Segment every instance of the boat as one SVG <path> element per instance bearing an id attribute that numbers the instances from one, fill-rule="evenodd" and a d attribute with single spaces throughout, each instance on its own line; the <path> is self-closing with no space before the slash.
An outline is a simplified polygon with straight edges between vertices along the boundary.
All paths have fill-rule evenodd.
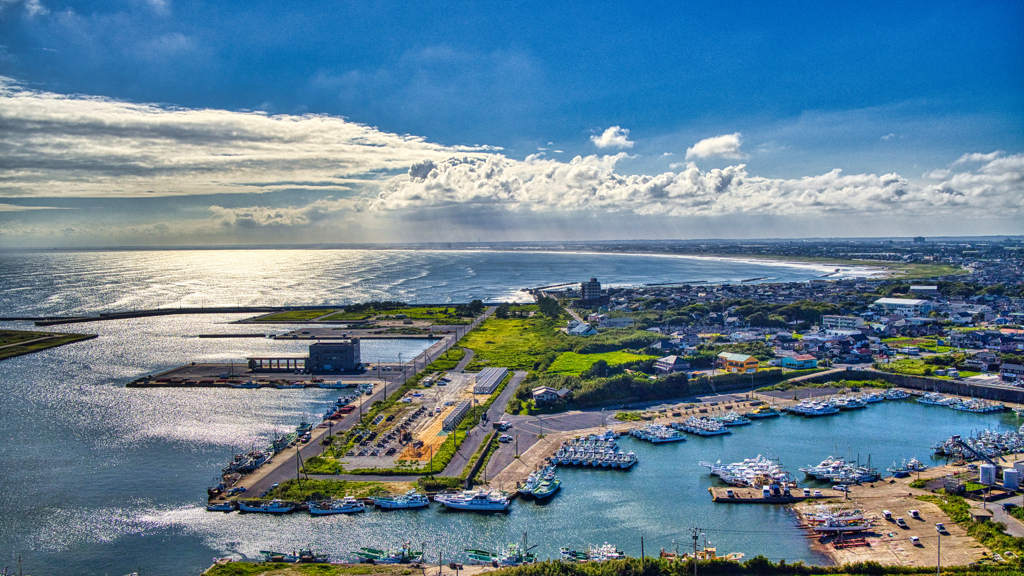
<path id="1" fill-rule="evenodd" d="M 911 471 L 907 465 L 906 459 L 901 464 L 897 465 L 898 464 L 894 461 L 892 466 L 891 466 L 885 470 L 892 474 L 896 478 L 901 478 L 910 477 Z"/>
<path id="2" fill-rule="evenodd" d="M 565 562 L 576 563 L 581 563 L 590 561 L 590 555 L 585 551 L 579 551 L 572 549 L 569 547 L 561 547 L 559 550 L 561 560 Z"/>
<path id="3" fill-rule="evenodd" d="M 635 437 L 653 443 L 662 443 L 682 441 L 686 440 L 685 435 L 669 427 L 659 424 L 650 424 L 641 427 L 632 429 L 629 433 Z"/>
<path id="4" fill-rule="evenodd" d="M 238 507 L 238 503 L 231 500 L 220 502 L 211 502 L 206 505 L 206 511 L 228 512 L 235 511 Z"/>
<path id="5" fill-rule="evenodd" d="M 495 567 L 501 566 L 505 567 L 516 566 L 535 563 L 537 560 L 537 555 L 524 550 L 518 543 L 513 544 L 509 544 L 505 549 L 498 552 L 493 552 L 474 549 L 465 549 L 471 563 L 491 565 Z"/>
<path id="6" fill-rule="evenodd" d="M 673 423 L 673 427 L 679 430 L 689 433 L 701 436 L 709 436 L 733 433 L 732 431 L 723 424 L 710 418 L 692 416 L 682 423 Z"/>
<path id="7" fill-rule="evenodd" d="M 880 402 L 886 399 L 886 397 L 883 393 L 875 392 L 866 392 L 861 394 L 860 399 L 864 402 L 869 403 L 873 403 Z"/>
<path id="8" fill-rule="evenodd" d="M 740 415 L 734 411 L 730 411 L 723 415 L 714 419 L 726 426 L 737 426 L 748 425 L 752 423 L 750 419 Z"/>
<path id="9" fill-rule="evenodd" d="M 265 562 L 280 563 L 294 563 L 298 561 L 298 555 L 294 552 L 290 554 L 289 553 L 272 551 L 263 550 L 259 553 L 265 556 Z"/>
<path id="10" fill-rule="evenodd" d="M 871 522 L 864 521 L 846 521 L 833 518 L 812 527 L 815 532 L 824 533 L 859 532 L 869 530 L 872 526 Z"/>
<path id="11" fill-rule="evenodd" d="M 361 548 L 353 554 L 361 559 L 361 562 L 379 564 L 402 564 L 421 561 L 423 555 L 423 551 L 415 551 L 411 549 L 410 543 L 407 542 L 401 549 L 395 550 L 385 550 L 366 547 Z"/>
<path id="12" fill-rule="evenodd" d="M 508 511 L 511 501 L 503 494 L 499 492 L 467 490 L 462 492 L 437 494 L 435 501 L 440 502 L 444 507 L 456 510 L 477 511 L 481 512 Z"/>
<path id="13" fill-rule="evenodd" d="M 729 464 L 715 463 L 704 461 L 699 462 L 700 466 L 709 468 L 710 474 L 718 477 L 724 482 L 732 486 L 761 488 L 766 485 L 777 485 L 781 489 L 788 490 L 795 486 L 791 475 L 776 462 L 759 454 L 754 458 L 749 458 L 742 461 Z"/>
<path id="14" fill-rule="evenodd" d="M 929 405 L 948 406 L 955 402 L 955 399 L 950 397 L 946 397 L 941 394 L 933 392 L 928 392 L 917 399 L 917 403 Z"/>
<path id="15" fill-rule="evenodd" d="M 903 400 L 909 398 L 910 394 L 905 391 L 897 388 L 892 388 L 886 390 L 884 394 L 887 400 Z"/>
<path id="16" fill-rule="evenodd" d="M 766 404 L 762 404 L 751 411 L 744 414 L 745 418 L 756 419 L 779 417 L 781 414 L 779 411 Z"/>
<path id="17" fill-rule="evenodd" d="M 229 384 L 230 388 L 249 389 L 259 388 L 261 384 L 251 381 L 243 383 L 235 383 Z"/>
<path id="18" fill-rule="evenodd" d="M 588 549 L 587 553 L 591 561 L 596 562 L 601 562 L 611 560 L 620 560 L 626 558 L 625 553 L 618 549 L 613 545 L 606 542 L 600 546 L 592 546 Z"/>
<path id="19" fill-rule="evenodd" d="M 292 512 L 296 507 L 294 503 L 280 500 L 273 500 L 268 502 L 256 501 L 249 502 L 243 501 L 239 501 L 239 511 L 246 513 L 288 514 Z"/>
<path id="20" fill-rule="evenodd" d="M 306 387 L 304 384 L 290 383 L 282 383 L 284 382 L 276 384 L 275 388 L 280 389 L 303 389 Z"/>
<path id="21" fill-rule="evenodd" d="M 378 507 L 384 509 L 404 509 L 423 508 L 429 506 L 429 500 L 426 495 L 417 493 L 415 488 L 401 495 L 395 496 L 387 496 L 375 498 L 373 503 Z"/>
<path id="22" fill-rule="evenodd" d="M 551 480 L 542 480 L 538 486 L 532 491 L 533 496 L 538 500 L 542 500 L 553 496 L 560 488 L 561 484 L 561 480 L 557 479 Z"/>
<path id="23" fill-rule="evenodd" d="M 307 502 L 308 509 L 310 514 L 316 516 L 338 514 L 348 514 L 361 512 L 365 512 L 365 504 L 361 501 L 353 497 L 347 496 L 339 500 L 336 499 L 316 502 L 312 501 Z"/>

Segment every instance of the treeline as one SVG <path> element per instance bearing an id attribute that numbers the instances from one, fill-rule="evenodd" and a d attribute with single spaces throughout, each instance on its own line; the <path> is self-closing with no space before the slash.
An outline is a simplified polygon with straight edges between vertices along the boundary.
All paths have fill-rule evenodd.
<path id="1" fill-rule="evenodd" d="M 867 299 L 859 301 L 852 300 L 838 304 L 803 300 L 789 304 L 759 302 L 751 299 L 733 299 L 705 304 L 692 304 L 674 309 L 660 310 L 647 309 L 643 312 L 628 315 L 636 319 L 638 328 L 642 329 L 654 326 L 685 326 L 700 323 L 711 313 L 724 313 L 731 308 L 737 307 L 728 313 L 739 317 L 754 327 L 767 327 L 790 328 L 790 322 L 798 322 L 797 329 L 805 329 L 820 322 L 823 315 L 838 315 L 866 309 Z M 667 305 L 666 299 L 655 298 L 643 301 L 644 306 Z"/>
<path id="2" fill-rule="evenodd" d="M 686 373 L 678 373 L 654 380 L 649 379 L 646 374 L 634 375 L 624 373 L 607 377 L 593 377 L 590 373 L 583 377 L 572 375 L 549 375 L 527 378 L 517 389 L 509 405 L 509 412 L 516 413 L 532 400 L 532 389 L 541 386 L 548 386 L 555 389 L 566 388 L 572 392 L 571 399 L 564 405 L 556 404 L 550 408 L 556 411 L 569 407 L 580 408 L 608 404 L 676 398 L 692 395 Z"/>
<path id="3" fill-rule="evenodd" d="M 1024 297 L 1024 283 L 987 285 L 979 283 L 955 281 L 940 281 L 929 285 L 935 285 L 939 294 L 947 298 L 960 298 L 989 295 L 994 296 Z M 877 288 L 876 293 L 885 296 L 901 295 L 910 296 L 911 283 L 894 283 Z M 923 296 L 915 294 L 915 299 Z"/>

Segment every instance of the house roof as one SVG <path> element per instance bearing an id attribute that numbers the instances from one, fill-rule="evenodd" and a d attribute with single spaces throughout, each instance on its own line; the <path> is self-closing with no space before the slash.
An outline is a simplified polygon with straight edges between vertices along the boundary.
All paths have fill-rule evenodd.
<path id="1" fill-rule="evenodd" d="M 737 362 L 742 362 L 744 363 L 750 360 L 756 360 L 753 356 L 741 354 L 729 353 L 723 352 L 718 355 L 718 357 L 728 361 Z"/>
<path id="2" fill-rule="evenodd" d="M 930 302 L 928 300 L 916 299 L 888 298 L 881 298 L 875 301 L 875 304 L 903 305 L 914 306 Z"/>
<path id="3" fill-rule="evenodd" d="M 556 394 L 559 392 L 555 389 L 548 386 L 541 386 L 533 389 L 532 392 L 533 395 L 538 395 L 547 393 Z"/>

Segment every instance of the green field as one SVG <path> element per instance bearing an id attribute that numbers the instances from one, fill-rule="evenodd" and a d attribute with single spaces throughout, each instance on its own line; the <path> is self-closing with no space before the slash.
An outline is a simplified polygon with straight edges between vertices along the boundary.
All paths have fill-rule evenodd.
<path id="1" fill-rule="evenodd" d="M 467 324 L 473 319 L 456 316 L 455 307 L 409 307 L 383 311 L 369 310 L 358 312 L 351 312 L 341 311 L 324 318 L 323 321 L 351 321 L 364 320 L 376 317 L 380 318 L 393 317 L 397 315 L 403 315 L 410 319 L 417 320 L 427 320 L 444 325 L 458 325 Z"/>
<path id="2" fill-rule="evenodd" d="M 656 356 L 644 355 L 639 355 L 623 351 L 587 354 L 580 354 L 573 352 L 565 352 L 559 355 L 547 370 L 548 373 L 557 374 L 571 374 L 578 375 L 590 369 L 597 361 L 604 360 L 610 366 L 645 360 L 656 359 Z"/>
<path id="3" fill-rule="evenodd" d="M 558 349 L 563 342 L 569 337 L 557 331 L 562 323 L 546 318 L 536 318 L 522 319 L 518 318 L 500 319 L 492 317 L 465 336 L 459 344 L 475 351 L 475 357 L 466 370 L 474 371 L 490 366 L 506 367 L 512 370 L 533 370 L 536 362 L 545 355 Z"/>
<path id="4" fill-rule="evenodd" d="M 306 309 L 304 310 L 295 310 L 278 313 L 260 317 L 253 319 L 252 322 L 283 322 L 306 321 L 315 319 L 326 314 L 330 314 L 336 310 L 330 309 Z"/>
<path id="5" fill-rule="evenodd" d="M 97 335 L 81 334 L 53 333 L 29 331 L 0 330 L 0 360 L 44 350 L 84 340 L 95 338 Z M 41 338 L 46 339 L 35 342 L 29 342 Z"/>
<path id="6" fill-rule="evenodd" d="M 917 359 L 899 359 L 885 363 L 881 363 L 877 366 L 883 370 L 895 373 L 902 374 L 933 377 L 937 378 L 950 379 L 948 376 L 937 376 L 933 374 L 934 370 L 943 368 L 944 367 L 925 364 L 923 360 Z M 964 378 L 979 375 L 980 372 L 973 371 L 959 370 L 960 377 Z"/>

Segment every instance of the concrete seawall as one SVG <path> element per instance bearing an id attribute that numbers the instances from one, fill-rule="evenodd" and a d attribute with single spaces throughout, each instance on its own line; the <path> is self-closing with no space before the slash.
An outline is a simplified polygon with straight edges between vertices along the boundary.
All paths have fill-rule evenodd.
<path id="1" fill-rule="evenodd" d="M 872 370 L 839 370 L 811 375 L 801 378 L 802 381 L 821 383 L 834 382 L 842 380 L 852 381 L 873 380 L 883 380 L 896 386 L 924 391 L 972 397 L 1001 402 L 1024 403 L 1024 389 L 1009 386 L 976 384 L 961 380 L 952 380 L 890 373 L 871 369 Z"/>

